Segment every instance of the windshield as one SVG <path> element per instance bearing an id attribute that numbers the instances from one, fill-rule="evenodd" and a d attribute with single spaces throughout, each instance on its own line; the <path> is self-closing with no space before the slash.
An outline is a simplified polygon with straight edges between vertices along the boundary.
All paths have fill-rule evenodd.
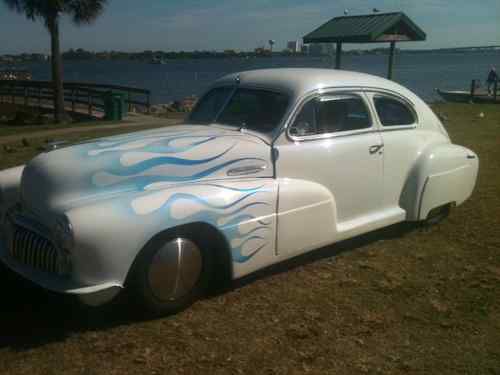
<path id="1" fill-rule="evenodd" d="M 266 90 L 256 89 L 239 88 L 235 90 L 227 87 L 225 88 L 216 88 L 207 93 L 200 101 L 189 118 L 190 122 L 205 124 L 215 123 L 253 130 L 266 133 L 273 131 L 279 124 L 284 115 L 287 108 L 289 100 L 287 96 L 283 94 Z"/>
<path id="2" fill-rule="evenodd" d="M 210 91 L 199 100 L 189 117 L 189 122 L 197 124 L 209 124 L 215 122 L 217 116 L 227 102 L 234 89 L 234 88 L 228 87 L 214 88 Z"/>

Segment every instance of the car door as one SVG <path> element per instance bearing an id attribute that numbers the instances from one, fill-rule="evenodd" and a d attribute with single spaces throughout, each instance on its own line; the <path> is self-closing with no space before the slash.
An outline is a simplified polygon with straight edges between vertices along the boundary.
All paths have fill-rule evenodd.
<path id="1" fill-rule="evenodd" d="M 386 93 L 373 91 L 367 93 L 367 97 L 372 103 L 374 115 L 376 116 L 384 146 L 384 170 L 383 195 L 383 205 L 386 210 L 395 209 L 399 207 L 401 196 L 406 180 L 415 161 L 422 150 L 428 142 L 428 138 L 431 134 L 418 130 L 418 117 L 411 103 L 399 97 Z"/>
<path id="2" fill-rule="evenodd" d="M 370 111 L 366 98 L 362 92 L 343 92 L 327 93 L 311 97 L 303 102 L 290 122 L 287 131 L 277 140 L 275 147 L 279 156 L 276 161 L 276 174 L 279 179 L 305 181 L 326 188 L 334 198 L 333 213 L 334 221 L 325 220 L 311 223 L 310 219 L 315 217 L 315 205 L 298 207 L 292 212 L 278 212 L 278 216 L 294 215 L 298 223 L 303 222 L 302 228 L 303 232 L 293 234 L 294 241 L 286 241 L 290 233 L 283 226 L 287 221 L 281 220 L 278 237 L 278 253 L 291 253 L 300 251 L 300 247 L 309 249 L 308 240 L 323 245 L 327 238 L 335 240 L 343 238 L 342 233 L 351 233 L 370 221 L 370 215 L 376 214 L 381 206 L 383 174 L 383 144 Z M 294 198 L 281 193 L 279 198 L 281 207 L 285 206 L 285 200 Z M 325 241 L 318 241 L 317 236 L 325 236 Z M 307 229 L 314 225 L 314 233 Z"/>

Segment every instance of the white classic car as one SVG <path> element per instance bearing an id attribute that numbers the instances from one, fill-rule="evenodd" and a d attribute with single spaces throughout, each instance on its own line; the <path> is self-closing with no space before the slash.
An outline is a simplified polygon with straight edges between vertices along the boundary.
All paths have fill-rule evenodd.
<path id="1" fill-rule="evenodd" d="M 440 121 L 428 106 L 410 91 L 391 81 L 368 75 L 344 71 L 309 69 L 274 69 L 244 72 L 227 76 L 217 81 L 199 101 L 185 124 L 95 140 L 42 153 L 26 165 L 0 172 L 1 259 L 9 268 L 46 289 L 76 295 L 87 304 L 98 305 L 110 301 L 122 290 L 129 290 L 145 308 L 156 313 L 172 312 L 188 306 L 218 277 L 235 279 L 267 266 L 323 246 L 403 221 L 423 221 L 443 216 L 453 206 L 463 203 L 473 192 L 478 170 L 478 157 L 472 150 L 452 144 Z"/>

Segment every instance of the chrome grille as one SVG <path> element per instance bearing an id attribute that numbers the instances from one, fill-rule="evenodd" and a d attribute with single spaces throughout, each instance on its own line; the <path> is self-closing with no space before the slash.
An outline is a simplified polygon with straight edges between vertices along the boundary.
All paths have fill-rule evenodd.
<path id="1" fill-rule="evenodd" d="M 11 249 L 11 255 L 18 261 L 23 264 L 42 271 L 52 273 L 57 273 L 58 269 L 58 254 L 57 250 L 51 242 L 37 233 L 22 227 L 16 225 L 13 229 Z"/>

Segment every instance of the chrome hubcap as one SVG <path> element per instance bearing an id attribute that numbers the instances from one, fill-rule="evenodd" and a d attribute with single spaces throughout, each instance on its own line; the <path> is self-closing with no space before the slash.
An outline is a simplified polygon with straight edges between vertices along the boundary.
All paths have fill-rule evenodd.
<path id="1" fill-rule="evenodd" d="M 170 301 L 178 299 L 189 293 L 198 281 L 202 270 L 202 258 L 201 251 L 195 243 L 187 239 L 181 238 L 177 238 L 163 245 L 155 254 L 149 269 L 148 277 L 150 286 L 153 293 L 158 299 L 165 301 Z"/>

